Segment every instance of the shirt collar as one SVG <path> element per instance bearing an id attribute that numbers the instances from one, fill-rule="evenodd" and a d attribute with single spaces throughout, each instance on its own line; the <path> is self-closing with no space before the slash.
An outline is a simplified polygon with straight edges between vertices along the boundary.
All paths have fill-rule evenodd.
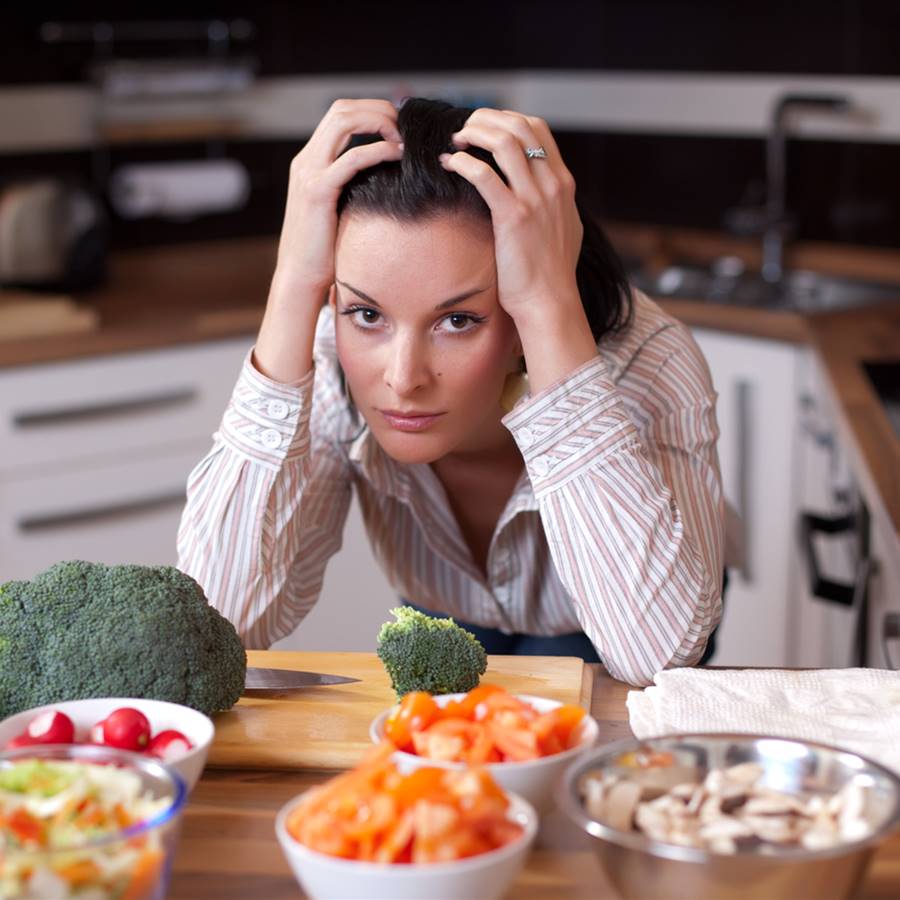
<path id="1" fill-rule="evenodd" d="M 399 464 L 386 453 L 371 433 L 367 424 L 352 441 L 348 454 L 350 461 L 358 465 L 363 476 L 375 489 L 409 504 L 422 493 L 421 486 L 419 491 L 414 490 L 410 466 Z M 519 511 L 537 511 L 539 507 L 527 472 L 524 468 L 502 515 L 501 526 L 512 519 Z"/>

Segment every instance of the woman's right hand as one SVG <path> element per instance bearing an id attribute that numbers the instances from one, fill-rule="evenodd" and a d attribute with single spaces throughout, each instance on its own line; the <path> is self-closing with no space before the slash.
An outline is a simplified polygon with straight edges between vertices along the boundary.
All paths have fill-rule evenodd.
<path id="1" fill-rule="evenodd" d="M 334 253 L 337 231 L 337 201 L 344 186 L 357 172 L 382 162 L 401 160 L 403 150 L 397 126 L 397 110 L 388 100 L 338 100 L 333 103 L 302 150 L 292 159 L 284 220 L 279 243 L 277 261 L 264 317 L 253 355 L 254 364 L 264 375 L 283 383 L 298 381 L 312 367 L 312 348 L 318 314 L 326 292 L 334 282 Z M 384 140 L 352 148 L 342 153 L 353 134 L 381 134 Z"/>
<path id="2" fill-rule="evenodd" d="M 334 249 L 337 226 L 336 204 L 343 187 L 358 171 L 386 161 L 398 161 L 402 156 L 401 136 L 397 130 L 397 110 L 388 100 L 345 100 L 341 99 L 333 103 L 302 150 L 291 162 L 285 214 L 278 250 L 277 272 L 288 275 L 293 282 L 321 290 L 329 288 L 334 280 Z M 385 140 L 356 147 L 341 153 L 353 135 L 379 133 Z"/>

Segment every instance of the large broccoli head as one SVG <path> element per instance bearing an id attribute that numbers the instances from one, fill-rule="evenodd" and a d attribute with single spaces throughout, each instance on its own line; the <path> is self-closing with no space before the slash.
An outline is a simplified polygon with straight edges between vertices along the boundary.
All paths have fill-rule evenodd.
<path id="1" fill-rule="evenodd" d="M 391 610 L 397 621 L 384 623 L 378 635 L 377 652 L 391 679 L 393 687 L 399 697 L 412 691 L 426 691 L 434 694 L 464 692 L 476 687 L 487 666 L 487 658 L 483 647 L 473 635 L 458 625 L 450 618 L 433 618 L 408 606 Z"/>
<path id="2" fill-rule="evenodd" d="M 172 566 L 109 565 L 80 561 L 57 563 L 30 581 L 13 581 L 0 585 L 0 718 L 37 705 L 90 697 L 139 697 L 180 703 L 210 713 L 230 708 L 243 693 L 246 668 L 246 654 L 233 625 L 210 606 L 199 583 Z"/>

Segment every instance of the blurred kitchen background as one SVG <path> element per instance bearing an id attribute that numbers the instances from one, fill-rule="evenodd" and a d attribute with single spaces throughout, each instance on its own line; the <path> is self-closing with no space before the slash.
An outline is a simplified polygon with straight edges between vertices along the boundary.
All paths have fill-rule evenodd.
<path id="1" fill-rule="evenodd" d="M 463 105 L 512 108 L 547 118 L 585 201 L 602 220 L 637 284 L 690 325 L 707 356 L 719 394 L 720 455 L 728 500 L 737 513 L 728 526 L 735 557 L 715 664 L 894 666 L 900 662 L 900 17 L 895 0 L 716 3 L 709 0 L 626 0 L 421 3 L 135 2 L 127 5 L 34 3 L 2 17 L 0 53 L 0 581 L 31 576 L 57 559 L 78 557 L 113 562 L 171 563 L 186 476 L 206 451 L 262 313 L 283 209 L 289 163 L 334 98 L 436 96 Z M 320 605 L 282 646 L 305 649 L 368 649 L 395 599 L 373 562 L 354 508 L 341 552 L 329 565 Z"/>

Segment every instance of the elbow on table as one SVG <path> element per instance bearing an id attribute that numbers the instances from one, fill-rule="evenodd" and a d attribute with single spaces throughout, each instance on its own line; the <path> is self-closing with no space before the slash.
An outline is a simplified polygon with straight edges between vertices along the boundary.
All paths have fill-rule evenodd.
<path id="1" fill-rule="evenodd" d="M 672 633 L 665 646 L 659 647 L 655 658 L 645 652 L 629 659 L 615 660 L 608 658 L 597 648 L 611 676 L 636 687 L 643 687 L 653 684 L 655 676 L 666 669 L 696 666 L 703 661 L 709 642 L 722 617 L 722 585 L 707 578 L 707 584 L 698 592 L 691 618 L 678 634 Z M 643 651 L 647 649 L 646 636 L 642 633 L 633 638 Z"/>

